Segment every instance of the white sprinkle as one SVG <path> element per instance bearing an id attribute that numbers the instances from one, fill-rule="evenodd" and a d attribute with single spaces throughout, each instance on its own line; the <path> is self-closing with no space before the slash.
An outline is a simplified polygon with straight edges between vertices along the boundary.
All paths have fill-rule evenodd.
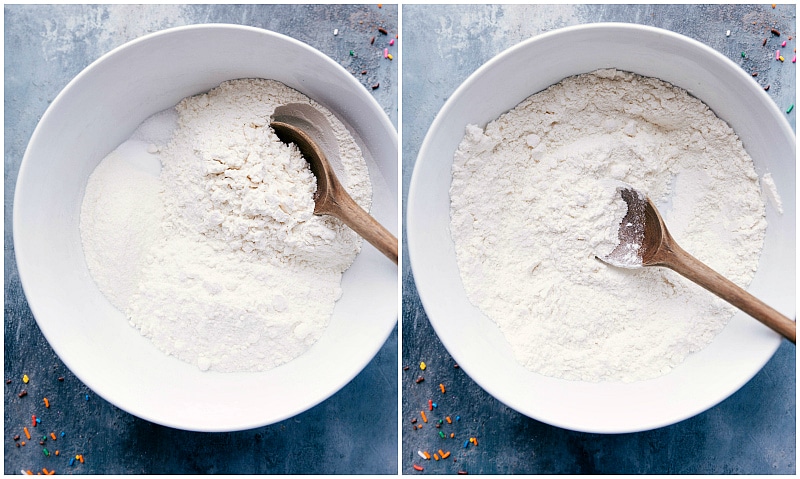
<path id="1" fill-rule="evenodd" d="M 729 30 L 726 31 L 726 36 L 729 37 L 731 33 L 731 31 Z"/>
<path id="2" fill-rule="evenodd" d="M 339 33 L 338 29 L 334 29 L 333 33 L 335 36 L 338 35 L 338 31 Z"/>

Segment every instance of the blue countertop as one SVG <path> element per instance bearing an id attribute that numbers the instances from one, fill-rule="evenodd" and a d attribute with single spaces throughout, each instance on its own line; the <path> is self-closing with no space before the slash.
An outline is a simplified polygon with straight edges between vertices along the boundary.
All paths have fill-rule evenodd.
<path id="1" fill-rule="evenodd" d="M 323 403 L 302 414 L 270 426 L 234 433 L 197 433 L 166 428 L 129 415 L 96 396 L 64 366 L 41 335 L 22 292 L 15 261 L 11 227 L 14 186 L 22 155 L 39 118 L 61 89 L 87 65 L 115 47 L 144 34 L 178 25 L 222 22 L 256 26 L 287 34 L 324 52 L 354 74 L 373 95 L 395 125 L 399 125 L 397 71 L 402 61 L 402 158 L 403 205 L 418 150 L 432 120 L 449 96 L 474 70 L 500 52 L 532 36 L 565 26 L 601 21 L 633 22 L 665 28 L 692 37 L 725 54 L 756 78 L 783 111 L 795 102 L 796 64 L 777 62 L 760 43 L 772 27 L 796 38 L 796 6 L 757 5 L 403 5 L 401 43 L 392 63 L 368 54 L 369 41 L 378 25 L 397 33 L 399 12 L 397 5 L 233 5 L 5 6 L 5 353 L 4 440 L 5 473 L 46 468 L 62 473 L 148 473 L 157 474 L 212 473 L 419 474 L 411 464 L 424 464 L 424 474 L 589 473 L 696 473 L 796 474 L 796 348 L 785 341 L 765 368 L 738 392 L 714 408 L 675 425 L 640 433 L 616 435 L 585 434 L 553 427 L 521 415 L 490 396 L 457 367 L 436 336 L 421 305 L 404 245 L 402 269 L 402 364 L 409 368 L 398 372 L 398 335 L 395 330 L 373 361 L 351 383 Z M 416 455 L 427 434 L 437 435 L 438 429 L 413 430 L 408 419 L 417 416 L 442 383 L 447 385 L 447 405 L 460 438 L 446 461 L 424 461 Z M 53 443 L 63 454 L 43 456 L 38 434 L 23 448 L 12 437 L 30 424 L 32 413 L 40 416 L 47 431 L 66 432 Z M 75 454 L 82 454 L 86 461 L 68 465 Z M 465 437 L 475 437 L 478 445 L 461 443 Z M 786 117 L 795 128 L 795 109 Z M 52 401 L 50 409 L 42 406 L 44 395 Z M 22 385 L 22 374 L 30 376 L 30 383 Z M 398 425 L 398 397 L 402 403 Z"/>
<path id="2" fill-rule="evenodd" d="M 498 402 L 458 368 L 432 330 L 416 290 L 405 247 L 403 264 L 402 365 L 402 418 L 401 470 L 403 474 L 452 474 L 462 471 L 472 474 L 581 474 L 585 473 L 646 474 L 690 473 L 695 474 L 796 474 L 796 348 L 786 340 L 763 370 L 734 395 L 708 411 L 674 425 L 641 433 L 610 435 L 581 433 L 557 428 L 526 417 Z M 504 50 L 528 38 L 560 27 L 593 22 L 630 22 L 668 29 L 701 41 L 733 60 L 749 73 L 758 72 L 754 80 L 766 88 L 781 110 L 786 111 L 795 101 L 796 70 L 789 53 L 786 63 L 774 60 L 774 48 L 761 47 L 763 37 L 773 42 L 771 27 L 783 33 L 781 39 L 796 38 L 796 7 L 792 5 L 762 5 L 482 5 L 448 6 L 403 5 L 402 10 L 403 45 L 402 118 L 403 191 L 406 196 L 416 156 L 433 118 L 456 88 L 477 68 Z M 452 425 L 414 429 L 411 418 L 420 418 L 420 410 L 428 411 L 428 398 L 441 398 L 438 406 L 451 412 Z M 452 454 L 445 460 L 423 460 L 416 452 L 441 443 L 444 451 Z M 438 431 L 457 431 L 458 441 L 439 441 Z M 794 129 L 797 114 L 795 109 L 786 116 Z M 447 385 L 447 395 L 438 394 L 439 383 Z M 479 445 L 463 441 L 474 436 Z M 425 468 L 422 472 L 413 469 L 415 463 Z M 420 371 L 419 362 L 426 362 L 426 370 Z"/>
<path id="3" fill-rule="evenodd" d="M 198 433 L 166 428 L 127 414 L 92 393 L 60 361 L 38 329 L 21 289 L 14 253 L 11 223 L 16 176 L 28 141 L 43 112 L 62 88 L 86 66 L 112 49 L 145 34 L 175 26 L 200 23 L 231 23 L 254 26 L 282 33 L 306 43 L 327 54 L 355 76 L 377 100 L 396 127 L 398 115 L 398 61 L 384 60 L 381 47 L 369 43 L 379 26 L 396 35 L 398 27 L 397 5 L 114 5 L 53 5 L 35 6 L 8 5 L 4 7 L 5 33 L 5 315 L 4 472 L 55 470 L 59 474 L 184 474 L 201 473 L 260 474 L 264 473 L 339 474 L 351 473 L 396 474 L 398 469 L 397 378 L 398 344 L 396 328 L 370 364 L 342 390 L 312 409 L 276 424 L 247 431 L 227 433 Z M 19 448 L 25 425 L 34 437 Z M 30 427 L 33 413 L 42 420 L 39 428 Z M 58 439 L 47 438 L 41 446 L 39 441 L 53 430 Z M 48 397 L 51 406 L 45 409 L 42 397 Z M 17 397 L 22 388 L 28 390 L 26 397 Z M 21 381 L 23 374 L 30 376 L 28 385 Z M 68 464 L 78 454 L 85 459 Z M 50 457 L 42 454 L 49 447 Z"/>

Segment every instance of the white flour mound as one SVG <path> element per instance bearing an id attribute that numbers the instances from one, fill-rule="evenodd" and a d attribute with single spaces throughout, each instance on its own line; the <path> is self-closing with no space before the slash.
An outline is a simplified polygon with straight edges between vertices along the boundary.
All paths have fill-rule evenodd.
<path id="1" fill-rule="evenodd" d="M 765 208 L 754 166 L 732 129 L 689 93 L 659 80 L 614 70 L 601 70 L 567 79 L 535 95 L 481 129 L 471 124 L 455 155 L 452 170 L 450 227 L 462 280 L 470 300 L 500 326 L 518 361 L 528 369 L 551 377 L 588 381 L 638 381 L 666 374 L 692 353 L 706 347 L 737 310 L 707 291 L 665 268 L 622 269 L 605 265 L 594 257 L 613 248 L 617 237 L 614 222 L 625 214 L 604 179 L 622 180 L 648 195 L 658 206 L 675 240 L 687 251 L 744 288 L 754 276 L 766 232 Z"/>
<path id="2" fill-rule="evenodd" d="M 131 166 L 109 155 L 90 177 L 81 217 L 81 230 L 87 262 L 93 277 L 106 297 L 128 316 L 130 323 L 164 352 L 202 368 L 226 372 L 268 370 L 301 355 L 323 334 L 341 292 L 340 279 L 360 250 L 361 238 L 335 218 L 313 215 L 316 180 L 296 147 L 283 144 L 268 126 L 276 106 L 305 103 L 325 115 L 338 145 L 339 178 L 354 200 L 368 211 L 371 200 L 371 189 L 366 164 L 356 143 L 339 120 L 322 107 L 300 93 L 272 80 L 249 79 L 226 82 L 208 93 L 184 99 L 176 106 L 177 120 L 155 118 L 143 124 L 133 138 L 149 137 L 154 142 L 147 151 L 161 160 L 161 174 L 129 183 L 116 180 L 126 176 Z M 167 145 L 159 144 L 164 125 L 175 128 Z M 115 280 L 118 270 L 132 273 L 124 285 Z M 120 242 L 132 245 L 119 249 Z"/>

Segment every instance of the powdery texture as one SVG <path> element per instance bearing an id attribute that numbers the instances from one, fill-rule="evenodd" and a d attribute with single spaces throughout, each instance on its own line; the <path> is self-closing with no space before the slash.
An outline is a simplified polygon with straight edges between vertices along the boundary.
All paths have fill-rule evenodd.
<path id="1" fill-rule="evenodd" d="M 625 181 L 655 201 L 676 240 L 686 250 L 744 288 L 755 274 L 767 224 L 754 165 L 733 131 L 703 104 L 686 92 L 659 80 L 614 70 L 601 70 L 567 79 L 531 97 L 486 126 L 485 131 L 470 125 L 453 159 L 451 192 L 451 231 L 461 275 L 469 300 L 498 324 L 519 362 L 531 371 L 558 378 L 588 381 L 637 381 L 664 375 L 684 360 L 686 356 L 707 346 L 737 310 L 695 284 L 664 268 L 622 269 L 605 265 L 594 257 L 614 247 L 618 220 L 625 214 L 606 179 Z"/>
<path id="2" fill-rule="evenodd" d="M 142 260 L 129 267 L 139 271 L 138 285 L 123 308 L 131 323 L 164 352 L 202 368 L 226 372 L 267 370 L 291 360 L 306 351 L 324 332 L 337 299 L 341 296 L 341 277 L 360 251 L 361 239 L 335 218 L 313 215 L 316 180 L 295 145 L 284 145 L 267 125 L 276 107 L 287 104 L 307 104 L 324 114 L 338 143 L 337 174 L 356 202 L 369 210 L 371 190 L 365 162 L 355 142 L 341 123 L 321 106 L 296 91 L 272 80 L 251 79 L 228 81 L 208 93 L 186 98 L 176 106 L 179 122 L 168 145 L 150 149 L 162 160 L 160 197 L 164 210 L 159 235 Z M 113 285 L 101 283 L 93 270 L 93 275 L 106 296 L 113 296 Z"/>
<path id="3" fill-rule="evenodd" d="M 137 289 L 141 273 L 139 266 L 148 253 L 150 247 L 160 235 L 160 221 L 163 214 L 163 205 L 160 197 L 161 185 L 158 178 L 137 167 L 137 163 L 128 161 L 129 157 L 124 150 L 111 152 L 96 168 L 87 185 L 81 209 L 80 226 L 83 248 L 88 267 L 96 283 L 104 286 L 103 291 L 110 302 L 123 312 L 132 293 Z"/>

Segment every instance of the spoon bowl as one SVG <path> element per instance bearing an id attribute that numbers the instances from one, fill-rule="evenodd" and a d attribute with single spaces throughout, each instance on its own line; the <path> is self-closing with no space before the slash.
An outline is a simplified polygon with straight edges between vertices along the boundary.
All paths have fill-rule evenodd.
<path id="1" fill-rule="evenodd" d="M 395 237 L 355 202 L 338 180 L 323 151 L 309 135 L 301 129 L 291 124 L 281 121 L 273 121 L 269 124 L 281 141 L 288 144 L 294 143 L 308 163 L 311 170 L 317 180 L 317 189 L 314 195 L 315 208 L 314 215 L 331 215 L 342 221 L 397 265 L 398 259 L 398 243 Z"/>
<path id="2" fill-rule="evenodd" d="M 631 186 L 626 185 L 617 187 L 618 192 L 627 205 L 628 209 L 619 226 L 619 243 L 609 254 L 598 258 L 613 266 L 628 268 L 637 268 L 647 266 L 663 266 L 673 270 L 730 303 L 785 337 L 793 343 L 796 343 L 796 323 L 778 312 L 688 253 L 677 244 L 670 234 L 663 219 L 652 201 L 645 195 Z"/>

